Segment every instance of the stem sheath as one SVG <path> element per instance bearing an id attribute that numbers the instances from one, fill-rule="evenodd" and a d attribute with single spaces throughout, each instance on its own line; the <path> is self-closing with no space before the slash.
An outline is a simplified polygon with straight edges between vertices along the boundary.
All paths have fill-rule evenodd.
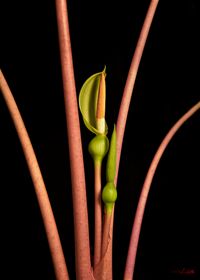
<path id="1" fill-rule="evenodd" d="M 103 233 L 102 248 L 102 258 L 105 255 L 107 248 L 110 237 L 110 227 L 112 219 L 112 212 L 110 213 L 106 211 L 105 210 L 104 217 Z"/>

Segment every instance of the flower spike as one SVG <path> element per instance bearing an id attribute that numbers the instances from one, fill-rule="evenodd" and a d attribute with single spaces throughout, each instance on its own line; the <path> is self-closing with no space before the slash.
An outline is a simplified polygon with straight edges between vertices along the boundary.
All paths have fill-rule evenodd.
<path id="1" fill-rule="evenodd" d="M 97 135 L 106 135 L 108 131 L 108 128 L 105 119 L 105 113 L 106 91 L 105 79 L 106 75 L 106 66 L 103 71 L 95 74 L 89 77 L 83 85 L 80 92 L 79 99 L 79 106 L 83 119 L 84 122 L 86 126 L 89 130 Z"/>

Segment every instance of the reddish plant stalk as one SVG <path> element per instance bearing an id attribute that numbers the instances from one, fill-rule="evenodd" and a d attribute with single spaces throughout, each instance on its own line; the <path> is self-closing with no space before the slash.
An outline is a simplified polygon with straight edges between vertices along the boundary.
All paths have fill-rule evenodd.
<path id="1" fill-rule="evenodd" d="M 124 275 L 124 280 L 132 280 L 134 271 L 136 256 L 141 228 L 144 212 L 149 192 L 154 175 L 159 162 L 166 148 L 173 137 L 180 127 L 200 108 L 200 102 L 195 105 L 177 121 L 167 134 L 160 145 L 151 163 L 143 185 L 138 204 L 133 225 L 129 246 L 125 270 Z"/>
<path id="2" fill-rule="evenodd" d="M 125 86 L 118 115 L 117 123 L 116 127 L 117 135 L 117 155 L 116 172 L 116 176 L 115 183 L 117 182 L 118 172 L 122 146 L 127 117 L 131 99 L 132 94 L 139 66 L 143 52 L 149 32 L 159 0 L 151 0 L 140 34 L 136 47 L 132 60 L 128 75 Z"/>
<path id="3" fill-rule="evenodd" d="M 77 280 L 87 280 L 92 279 L 90 252 L 89 235 L 88 218 L 87 205 L 86 192 L 85 179 L 83 157 L 78 110 L 74 74 L 72 56 L 70 36 L 68 19 L 67 2 L 66 0 L 55 0 L 56 5 L 57 19 L 60 51 L 63 83 L 65 104 L 68 138 L 70 162 L 72 185 L 72 193 L 74 216 L 75 242 L 76 273 Z"/>
<path id="4" fill-rule="evenodd" d="M 139 66 L 142 55 L 152 22 L 159 0 L 151 0 L 141 31 L 135 51 L 132 60 L 128 75 L 123 94 L 118 116 L 116 128 L 117 136 L 117 153 L 116 168 L 115 185 L 117 185 L 118 172 L 122 146 L 126 122 L 127 117 L 131 98 Z M 110 226 L 106 226 L 107 228 L 109 227 L 109 234 L 105 234 L 109 237 L 108 239 L 109 243 L 107 247 L 108 249 L 102 257 L 102 263 L 107 263 L 106 268 L 110 270 L 111 274 L 107 275 L 112 275 L 112 246 L 113 234 L 114 212 L 114 208 L 111 219 Z M 106 271 L 105 270 L 102 264 L 102 271 Z M 109 280 L 109 277 L 104 279 Z M 104 232 L 103 234 L 103 240 L 104 238 Z"/>
<path id="5" fill-rule="evenodd" d="M 102 212 L 101 193 L 101 163 L 95 163 L 94 171 L 95 175 L 95 192 L 94 196 L 95 214 L 95 236 L 94 241 L 95 239 L 94 254 L 94 267 L 98 264 L 101 258 L 101 251 L 102 231 Z"/>
<path id="6" fill-rule="evenodd" d="M 112 221 L 112 213 L 106 213 L 105 211 L 104 216 L 104 220 L 103 231 L 102 248 L 102 258 L 105 254 L 108 246 L 108 244 L 110 237 L 110 225 Z"/>
<path id="7" fill-rule="evenodd" d="M 43 179 L 36 157 L 29 137 L 22 118 L 18 108 L 12 94 L 6 81 L 1 70 L 0 71 L 0 89 L 2 93 L 11 116 L 17 132 L 25 157 L 30 173 L 34 186 L 44 225 L 46 231 L 47 237 L 56 277 L 57 280 L 68 280 L 69 278 L 68 273 L 60 240 L 55 220 L 51 206 Z"/>
<path id="8" fill-rule="evenodd" d="M 138 41 L 132 60 L 124 90 L 121 103 L 117 121 L 116 129 L 117 135 L 117 153 L 116 168 L 115 185 L 117 185 L 118 172 L 122 146 L 127 116 L 133 89 L 140 62 L 144 48 L 149 31 L 152 22 L 157 6 L 159 0 L 151 0 L 146 16 Z M 110 249 L 106 252 L 105 259 L 108 260 L 109 258 L 109 263 L 112 267 L 112 244 L 113 234 L 114 212 L 114 208 L 111 219 L 110 224 L 107 228 L 109 227 L 109 234 L 106 235 L 109 237 L 109 245 L 106 247 Z M 103 234 L 103 240 L 104 238 L 104 232 Z M 112 268 L 109 269 L 112 270 Z"/>

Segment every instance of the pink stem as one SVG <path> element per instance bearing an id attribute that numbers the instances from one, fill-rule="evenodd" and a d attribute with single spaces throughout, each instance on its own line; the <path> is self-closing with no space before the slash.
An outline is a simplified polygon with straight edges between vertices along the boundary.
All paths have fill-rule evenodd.
<path id="1" fill-rule="evenodd" d="M 119 165 L 121 154 L 122 145 L 127 117 L 131 98 L 139 66 L 142 55 L 150 28 L 159 0 L 151 0 L 143 25 L 138 41 L 132 60 L 127 79 L 124 90 L 120 107 L 117 122 L 116 128 L 117 134 L 117 153 L 116 168 L 115 185 L 117 185 L 117 181 L 118 175 Z M 112 246 L 113 231 L 114 217 L 114 208 L 113 213 L 111 221 L 110 226 L 109 234 L 110 238 L 109 242 L 111 243 L 110 245 Z M 109 258 L 111 263 L 112 257 L 112 248 L 109 252 Z"/>
<path id="2" fill-rule="evenodd" d="M 73 206 L 74 212 L 75 245 L 76 267 L 76 272 L 77 280 L 87 280 L 92 279 L 90 252 L 89 235 L 88 218 L 87 205 L 86 192 L 85 179 L 83 158 L 81 137 L 76 93 L 71 47 L 67 6 L 66 0 L 56 0 L 57 21 L 58 27 L 59 41 L 61 61 L 63 82 L 65 103 L 68 138 L 70 161 L 72 185 Z"/>
<path id="3" fill-rule="evenodd" d="M 95 239 L 94 254 L 94 269 L 99 262 L 101 258 L 101 251 L 102 231 L 102 214 L 101 195 L 101 163 L 96 163 L 95 166 L 94 170 L 95 174 L 95 192 L 94 196 L 95 196 L 94 202 L 95 208 L 95 236 L 94 241 Z"/>
<path id="4" fill-rule="evenodd" d="M 124 90 L 120 107 L 117 122 L 116 128 L 117 134 L 117 153 L 116 168 L 115 185 L 117 185 L 118 172 L 121 154 L 122 145 L 127 117 L 131 98 L 139 66 L 142 55 L 148 34 L 157 6 L 159 0 L 151 0 L 143 25 L 138 41 L 132 60 L 127 79 Z M 114 212 L 113 208 L 113 213 L 110 225 L 110 229 L 109 236 L 112 238 L 108 241 L 112 243 L 113 234 Z M 109 255 L 110 259 L 112 259 L 112 255 Z M 112 253 L 112 250 L 109 251 Z"/>
<path id="5" fill-rule="evenodd" d="M 62 248 L 56 224 L 55 220 L 51 206 L 46 189 L 39 166 L 28 134 L 21 116 L 15 101 L 1 70 L 0 71 L 0 88 L 13 121 L 19 138 L 21 143 L 22 147 L 32 179 L 43 220 L 46 232 L 51 254 L 55 272 L 56 278 L 58 280 L 68 280 L 69 278 L 67 269 Z"/>
<path id="6" fill-rule="evenodd" d="M 160 160 L 167 146 L 175 134 L 178 130 L 184 123 L 186 121 L 200 108 L 200 102 L 199 102 L 194 106 L 178 120 L 170 130 L 163 140 L 158 149 L 152 161 L 145 179 L 142 189 L 137 208 L 136 212 L 130 240 L 128 253 L 125 270 L 124 276 L 124 280 L 132 280 L 134 271 L 136 256 L 138 244 L 142 221 L 144 213 L 146 203 L 151 184 L 157 167 Z"/>
<path id="7" fill-rule="evenodd" d="M 115 181 L 117 182 L 118 172 L 120 159 L 123 140 L 126 123 L 129 108 L 132 94 L 139 66 L 145 45 L 149 31 L 159 0 L 151 0 L 143 25 L 138 41 L 132 60 L 130 68 L 125 86 L 119 111 L 116 128 L 117 134 L 117 154 L 116 173 L 116 177 Z"/>

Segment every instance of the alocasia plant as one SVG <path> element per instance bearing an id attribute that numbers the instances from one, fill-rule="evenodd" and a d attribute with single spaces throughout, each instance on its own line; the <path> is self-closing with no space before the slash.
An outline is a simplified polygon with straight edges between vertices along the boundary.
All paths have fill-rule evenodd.
<path id="1" fill-rule="evenodd" d="M 192 116 L 199 108 L 199 95 L 187 106 L 174 116 L 163 131 L 162 138 L 167 133 L 160 146 L 155 144 L 154 151 L 159 147 L 154 156 L 142 188 L 140 198 L 138 193 L 131 189 L 132 182 L 128 181 L 128 170 L 133 167 L 133 156 L 127 161 L 121 163 L 122 169 L 119 169 L 119 165 L 126 122 L 129 107 L 138 69 L 149 30 L 158 4 L 157 0 L 151 0 L 147 14 L 134 54 L 125 86 L 121 104 L 119 108 L 118 118 L 116 118 L 116 105 L 121 97 L 112 93 L 111 87 L 106 88 L 106 81 L 110 84 L 111 79 L 115 80 L 108 62 L 104 60 L 97 64 L 101 70 L 106 63 L 108 69 L 93 75 L 81 86 L 80 80 L 78 84 L 80 88 L 79 104 L 84 123 L 89 130 L 88 135 L 91 139 L 88 148 L 82 152 L 81 133 L 80 133 L 77 95 L 74 76 L 69 29 L 73 32 L 73 28 L 69 28 L 68 21 L 67 3 L 69 7 L 69 14 L 73 23 L 70 4 L 63 0 L 57 0 L 56 5 L 63 83 L 65 100 L 66 118 L 68 132 L 69 158 L 72 182 L 68 181 L 68 188 L 72 186 L 75 250 L 69 250 L 60 244 L 65 237 L 59 235 L 55 221 L 59 224 L 58 213 L 55 220 L 51 207 L 52 195 L 47 183 L 46 189 L 39 166 L 23 121 L 7 83 L 5 77 L 9 83 L 15 97 L 15 88 L 7 75 L 6 67 L 2 64 L 2 72 L 0 72 L 0 88 L 14 122 L 26 159 L 35 189 L 47 236 L 56 279 L 65 280 L 70 277 L 75 278 L 73 271 L 76 270 L 76 279 L 102 279 L 111 280 L 113 270 L 115 279 L 121 278 L 125 266 L 124 279 L 132 279 L 135 266 L 135 261 L 143 216 L 151 184 L 158 164 L 165 149 L 176 132 L 188 118 Z M 114 204 L 117 197 L 116 187 L 118 184 L 118 198 L 119 206 L 117 213 L 125 225 L 129 216 L 126 210 L 128 205 L 136 207 L 137 199 L 139 199 L 132 231 L 126 264 L 122 253 L 123 249 L 124 235 L 128 240 L 130 235 L 124 226 L 118 227 L 120 233 L 117 233 L 117 226 L 114 235 L 119 239 L 118 243 L 114 240 L 114 248 L 112 248 L 113 231 L 114 211 Z M 89 214 L 94 211 L 91 207 L 87 209 L 88 202 L 86 195 L 87 189 L 84 171 L 84 163 L 87 170 L 89 164 L 82 158 L 87 156 L 88 150 L 94 161 L 94 192 L 95 220 L 88 219 L 88 209 Z M 164 99 L 158 98 L 158 105 L 154 102 L 155 107 L 150 103 L 144 107 L 143 114 L 147 119 L 152 117 L 146 112 L 154 113 L 155 108 L 166 108 Z M 30 83 L 38 89 L 41 84 L 37 80 L 37 71 L 34 71 L 34 83 Z M 94 231 L 94 255 L 92 249 L 93 245 L 89 236 L 89 231 Z M 166 89 L 166 79 L 159 91 L 160 97 Z M 156 68 L 155 59 L 149 58 L 150 68 Z M 175 269 L 172 271 L 193 271 L 196 276 L 196 269 Z M 186 93 L 189 97 L 196 87 L 191 83 L 190 90 Z M 56 180 L 53 192 L 59 193 L 58 184 L 59 180 Z M 129 193 L 137 198 L 133 201 L 126 201 Z M 132 132 L 132 125 L 142 120 L 136 119 L 128 127 Z M 153 90 L 148 90 L 149 100 L 153 98 Z M 95 31 L 95 35 L 101 43 L 103 38 Z M 184 31 L 184 37 L 187 32 L 188 24 L 192 27 L 190 19 Z M 41 91 L 37 103 L 38 108 L 42 98 Z M 175 63 L 179 53 L 178 51 L 171 62 Z M 101 194 L 105 207 L 105 213 L 101 204 Z M 32 278 L 46 279 L 40 274 Z M 128 153 L 133 147 L 132 143 L 128 144 Z M 116 260 L 116 251 L 120 264 L 119 269 Z M 134 138 L 143 141 L 138 133 Z M 115 259 L 112 263 L 112 251 L 115 252 Z M 13 270 L 7 270 L 7 279 Z M 27 274 L 21 275 L 21 279 L 27 279 Z M 97 44 L 92 42 L 91 46 L 94 50 Z M 145 143 L 149 142 L 150 134 L 145 139 Z M 82 80 L 87 79 L 87 75 L 83 73 Z M 100 57 L 101 53 L 97 51 L 95 57 Z M 95 15 L 91 13 L 90 24 Z M 75 71 L 77 76 L 76 68 L 79 61 L 75 62 Z M 190 18 L 195 17 L 191 9 Z M 163 113 L 168 120 L 170 114 Z M 155 35 L 157 43 L 160 34 Z M 166 47 L 165 57 L 170 49 Z M 58 207 L 52 207 L 56 214 Z M 72 232 L 72 225 L 66 230 Z M 85 171 L 91 175 L 92 169 Z M 153 82 L 159 84 L 158 78 L 155 82 L 151 76 Z M 188 64 L 187 55 L 183 56 Z M 75 259 L 70 262 L 71 254 Z M 104 26 L 103 17 L 100 26 Z M 166 73 L 170 77 L 172 70 Z M 101 165 L 105 162 L 105 171 Z M 101 175 L 104 181 L 104 186 L 101 182 Z M 66 210 L 72 214 L 72 208 Z M 5 172 L 6 164 L 1 169 Z M 31 268 L 29 274 L 28 278 L 31 279 Z M 48 101 L 44 107 L 47 111 Z M 164 5 L 161 1 L 161 12 Z M 141 90 L 137 96 L 143 95 Z M 138 174 L 138 166 L 134 166 Z M 189 75 L 187 68 L 184 73 Z M 181 32 L 175 33 L 180 37 Z M 150 46 L 151 51 L 156 47 Z M 11 49 L 15 45 L 9 44 Z M 28 121 L 26 115 L 23 120 Z M 150 162 L 151 155 L 146 162 Z M 23 265 L 23 272 L 27 266 Z M 103 6 L 99 5 L 100 12 Z M 176 49 L 174 41 L 172 46 Z M 8 17 L 11 22 L 13 17 Z M 51 109 L 51 114 L 56 112 Z M 82 136 L 86 135 L 85 129 Z M 193 33 L 189 31 L 191 38 Z M 154 56 L 159 55 L 155 51 Z M 142 83 L 145 84 L 145 76 Z M 24 55 L 23 50 L 19 53 Z M 30 93 L 29 88 L 25 91 Z M 83 143 L 86 138 L 82 137 Z M 185 2 L 181 1 L 183 7 Z M 148 128 L 142 127 L 144 131 Z M 178 84 L 177 80 L 173 85 Z M 154 130 L 151 125 L 151 132 Z M 50 201 L 47 195 L 50 194 Z M 173 14 L 173 9 L 169 15 Z M 128 16 L 123 18 L 128 20 Z M 183 94 L 178 97 L 183 98 Z M 49 177 L 45 174 L 45 179 Z M 117 74 L 115 69 L 113 73 Z M 37 149 L 36 154 L 40 152 Z"/>

